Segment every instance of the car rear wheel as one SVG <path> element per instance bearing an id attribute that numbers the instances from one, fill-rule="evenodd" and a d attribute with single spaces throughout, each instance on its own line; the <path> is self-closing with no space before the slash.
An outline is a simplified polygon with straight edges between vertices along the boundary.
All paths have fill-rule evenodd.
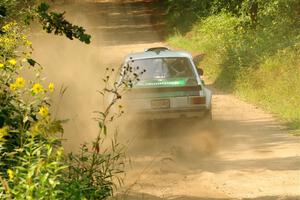
<path id="1" fill-rule="evenodd" d="M 212 111 L 211 109 L 210 109 L 206 111 L 205 115 L 205 119 L 211 121 L 213 120 Z"/>

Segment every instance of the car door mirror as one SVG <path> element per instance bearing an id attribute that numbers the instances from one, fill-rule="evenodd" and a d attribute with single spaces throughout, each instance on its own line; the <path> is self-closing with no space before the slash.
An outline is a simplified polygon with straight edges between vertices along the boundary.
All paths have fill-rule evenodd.
<path id="1" fill-rule="evenodd" d="M 197 68 L 197 71 L 200 76 L 202 76 L 204 73 L 203 69 L 201 68 Z"/>
<path id="2" fill-rule="evenodd" d="M 203 60 L 205 54 L 199 54 L 195 56 L 194 55 L 193 60 L 194 64 L 197 65 Z"/>

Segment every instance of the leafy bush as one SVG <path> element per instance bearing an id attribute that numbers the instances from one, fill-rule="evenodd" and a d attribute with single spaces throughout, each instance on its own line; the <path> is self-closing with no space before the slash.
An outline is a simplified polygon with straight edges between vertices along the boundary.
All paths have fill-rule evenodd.
<path id="1" fill-rule="evenodd" d="M 54 84 L 50 82 L 46 84 L 41 75 L 43 68 L 30 57 L 32 50 L 31 44 L 22 33 L 21 28 L 17 23 L 13 22 L 2 27 L 3 32 L 0 36 L 0 47 L 2 51 L 0 58 L 0 159 L 0 197 L 8 199 L 103 199 L 112 196 L 117 185 L 122 183 L 123 168 L 125 163 L 124 147 L 118 143 L 115 136 L 110 146 L 103 145 L 107 139 L 108 129 L 108 123 L 121 116 L 123 112 L 120 106 L 116 113 L 112 111 L 124 92 L 128 90 L 139 77 L 132 73 L 127 65 L 122 72 L 124 78 L 119 82 L 114 82 L 112 77 L 116 70 L 107 70 L 104 87 L 101 93 L 105 97 L 110 95 L 110 101 L 103 112 L 99 111 L 96 119 L 100 129 L 98 135 L 92 143 L 82 145 L 78 154 L 71 153 L 65 157 L 59 133 L 63 133 L 62 121 L 54 119 L 51 115 L 51 99 L 47 96 L 55 90 Z"/>
<path id="2" fill-rule="evenodd" d="M 299 105 L 299 71 L 300 17 L 299 9 L 300 5 L 299 1 L 291 0 L 286 1 L 280 0 L 270 0 L 266 1 L 255 1 L 258 5 L 255 20 L 250 12 L 249 1 L 244 1 L 240 8 L 238 13 L 229 10 L 226 6 L 218 12 L 212 11 L 209 16 L 198 20 L 193 26 L 192 30 L 185 35 L 178 33 L 169 37 L 169 42 L 173 45 L 193 51 L 206 53 L 206 57 L 201 65 L 206 66 L 206 73 L 218 88 L 225 90 L 234 92 L 246 99 L 257 103 L 276 114 L 282 119 L 289 123 L 291 128 L 300 128 L 300 115 L 299 110 L 295 110 Z"/>
<path id="3" fill-rule="evenodd" d="M 41 2 L 38 0 L 29 0 L 25 1 L 19 0 L 4 0 L 0 2 L 0 26 L 2 26 L 6 23 L 14 20 L 19 22 L 19 24 L 29 25 L 33 21 L 39 21 L 43 28 L 47 33 L 53 33 L 57 35 L 64 35 L 68 38 L 72 40 L 75 38 L 80 40 L 82 42 L 89 44 L 91 39 L 91 36 L 85 33 L 85 29 L 80 26 L 74 25 L 65 19 L 65 12 L 60 13 L 58 12 L 50 11 L 50 7 L 48 3 Z"/>
<path id="4" fill-rule="evenodd" d="M 110 144 L 108 147 L 104 145 L 108 131 L 108 126 L 110 122 L 122 116 L 123 112 L 121 104 L 119 105 L 117 111 L 112 111 L 121 98 L 124 93 L 128 91 L 138 79 L 139 75 L 144 72 L 134 71 L 128 66 L 123 67 L 120 72 L 122 79 L 116 82 L 114 76 L 120 74 L 115 74 L 115 70 L 107 68 L 105 78 L 103 79 L 104 87 L 100 92 L 104 99 L 110 99 L 102 112 L 95 112 L 99 115 L 96 117 L 100 130 L 95 140 L 90 144 L 83 144 L 77 154 L 70 153 L 67 160 L 68 166 L 66 171 L 67 177 L 65 177 L 64 182 L 61 186 L 63 188 L 68 188 L 63 199 L 78 199 L 78 197 L 89 199 L 105 199 L 108 197 L 113 196 L 114 188 L 123 183 L 122 178 L 126 161 L 126 157 L 124 153 L 124 146 L 117 142 L 117 134 L 116 132 Z"/>
<path id="5" fill-rule="evenodd" d="M 112 110 L 121 98 L 122 93 L 127 91 L 138 78 L 127 65 L 122 71 L 124 79 L 119 82 L 114 82 L 112 77 L 116 70 L 107 70 L 104 87 L 100 93 L 105 97 L 109 95 L 111 100 L 103 112 L 99 112 L 96 119 L 100 129 L 94 141 L 88 144 L 83 144 L 79 152 L 65 155 L 61 142 L 62 138 L 60 134 L 64 132 L 62 124 L 66 121 L 54 119 L 51 114 L 51 100 L 48 95 L 56 90 L 54 84 L 46 81 L 42 76 L 43 68 L 31 56 L 33 49 L 31 44 L 24 32 L 28 31 L 26 23 L 14 21 L 31 12 L 40 20 L 47 32 L 53 32 L 57 34 L 64 34 L 71 39 L 76 38 L 88 44 L 90 37 L 84 33 L 84 29 L 73 25 L 65 20 L 62 14 L 48 13 L 49 7 L 44 4 L 37 10 L 30 9 L 25 11 L 22 8 L 19 14 L 16 10 L 19 5 L 20 1 L 15 0 L 5 4 L 0 3 L 1 26 L 0 37 L 0 199 L 106 199 L 112 195 L 117 185 L 122 183 L 122 177 L 125 160 L 124 150 L 114 137 L 110 146 L 103 145 L 107 139 L 108 129 L 108 123 L 123 114 L 121 106 L 116 113 Z M 28 5 L 33 3 L 34 9 L 37 1 L 27 1 Z M 16 12 L 17 16 L 13 16 L 10 12 Z M 62 88 L 61 95 L 66 91 Z"/>
<path id="6" fill-rule="evenodd" d="M 162 3 L 167 11 L 167 20 L 170 27 L 175 28 L 175 32 L 186 33 L 190 30 L 197 21 L 201 20 L 213 15 L 217 15 L 224 12 L 230 15 L 235 17 L 242 18 L 247 21 L 249 25 L 255 26 L 263 21 L 269 23 L 276 23 L 281 22 L 289 24 L 295 23 L 299 22 L 299 14 L 300 6 L 298 0 L 204 0 L 200 1 L 196 0 L 167 0 Z"/>
<path id="7" fill-rule="evenodd" d="M 299 89 L 300 81 L 300 45 L 288 47 L 279 51 L 275 54 L 267 58 L 261 63 L 257 69 L 250 69 L 244 72 L 244 74 L 237 80 L 236 87 L 236 92 L 241 96 L 259 104 L 269 110 L 275 113 L 287 121 L 290 128 L 295 129 L 300 129 L 300 111 L 299 107 L 300 97 L 300 87 Z"/>
<path id="8" fill-rule="evenodd" d="M 0 66 L 0 149 L 0 177 L 1 181 L 0 192 L 0 197 L 10 199 L 38 199 L 44 196 L 51 199 L 55 199 L 60 192 L 57 188 L 61 174 L 61 171 L 64 167 L 61 158 L 62 151 L 60 141 L 54 134 L 63 131 L 61 121 L 53 119 L 48 111 L 51 104 L 48 94 L 54 91 L 54 84 L 49 82 L 46 86 L 40 75 L 42 67 L 36 64 L 30 57 L 32 49 L 31 44 L 22 33 L 21 28 L 14 22 L 1 27 L 3 32 L 0 36 L 1 47 Z M 23 77 L 24 71 L 29 71 L 33 73 L 35 78 L 30 80 Z"/>

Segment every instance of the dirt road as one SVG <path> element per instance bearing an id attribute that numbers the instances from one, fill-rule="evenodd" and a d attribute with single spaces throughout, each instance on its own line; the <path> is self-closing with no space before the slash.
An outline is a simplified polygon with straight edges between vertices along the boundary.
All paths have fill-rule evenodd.
<path id="1" fill-rule="evenodd" d="M 287 130 L 271 115 L 252 105 L 246 103 L 229 94 L 214 91 L 213 104 L 214 127 L 203 130 L 198 123 L 164 125 L 159 134 L 145 134 L 143 129 L 138 133 L 130 133 L 126 130 L 121 131 L 129 141 L 129 152 L 132 162 L 125 179 L 125 186 L 121 190 L 127 192 L 119 198 L 128 199 L 147 199 L 151 200 L 162 199 L 185 199 L 189 200 L 226 199 L 300 199 L 300 138 L 289 135 Z M 89 46 L 57 37 L 41 34 L 34 41 L 36 56 L 41 63 L 47 66 L 45 74 L 58 85 L 68 86 L 68 90 L 62 101 L 57 96 L 55 103 L 59 109 L 55 111 L 59 117 L 72 119 L 66 126 L 67 148 L 71 148 L 96 135 L 96 125 L 92 123 L 93 111 L 99 109 L 99 96 L 95 93 L 101 83 L 101 76 L 105 68 L 119 65 L 123 57 L 130 52 L 140 51 L 148 47 L 164 45 L 161 35 L 163 23 L 159 21 L 159 13 L 152 6 L 150 1 L 103 1 L 91 0 L 84 3 L 75 3 L 64 8 L 74 23 L 82 24 L 93 36 L 93 43 Z"/>

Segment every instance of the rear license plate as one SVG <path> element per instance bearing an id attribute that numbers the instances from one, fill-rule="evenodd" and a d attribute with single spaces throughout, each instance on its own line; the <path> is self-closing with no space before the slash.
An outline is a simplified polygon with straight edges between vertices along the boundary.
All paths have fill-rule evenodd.
<path id="1" fill-rule="evenodd" d="M 152 100 L 151 102 L 151 106 L 153 109 L 157 109 L 170 108 L 170 100 L 168 99 L 161 99 L 159 100 Z"/>

